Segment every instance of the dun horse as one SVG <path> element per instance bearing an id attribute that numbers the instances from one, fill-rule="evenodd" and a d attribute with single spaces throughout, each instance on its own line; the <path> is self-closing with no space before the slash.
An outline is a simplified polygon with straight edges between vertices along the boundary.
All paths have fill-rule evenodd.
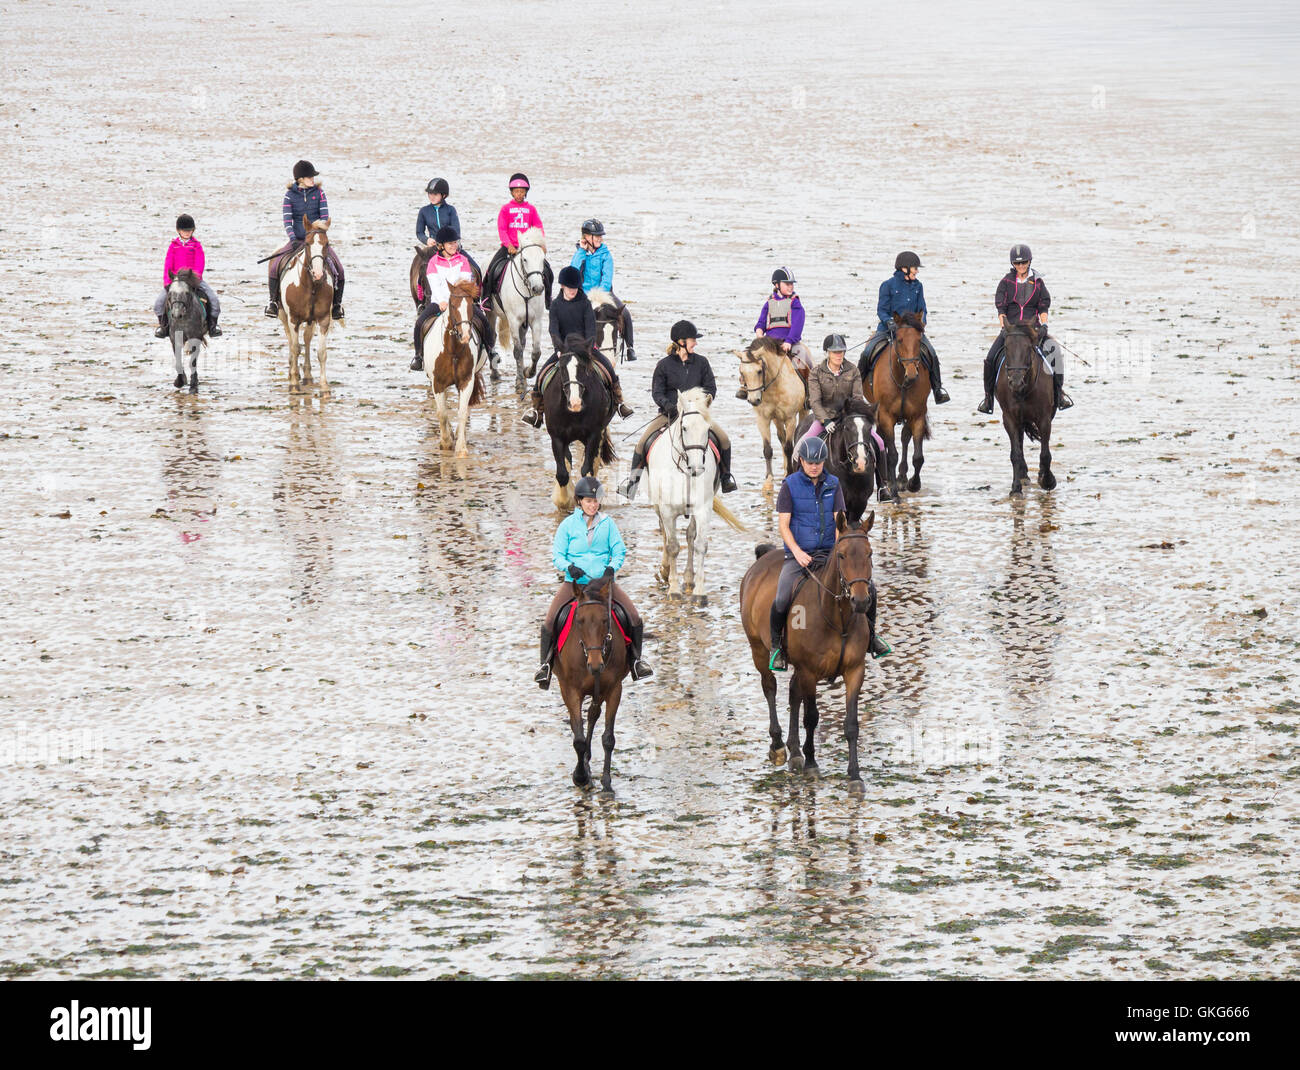
<path id="1" fill-rule="evenodd" d="M 895 328 L 894 335 L 876 361 L 870 377 L 863 376 L 866 398 L 878 405 L 877 422 L 887 450 L 887 476 L 893 495 L 898 495 L 898 483 L 907 479 L 907 453 L 909 437 L 913 445 L 913 474 L 906 487 L 914 492 L 921 488 L 920 472 L 924 463 L 923 440 L 930 437 L 927 410 L 931 379 L 921 356 L 921 339 L 925 327 L 914 313 L 897 314 L 893 317 Z M 902 448 L 901 461 L 894 433 L 895 427 L 902 425 Z"/>
<path id="2" fill-rule="evenodd" d="M 207 319 L 198 278 L 191 269 L 182 269 L 176 273 L 168 288 L 166 306 L 176 372 L 174 386 L 180 388 L 187 384 L 185 358 L 189 357 L 189 375 L 188 380 L 190 393 L 198 393 L 197 362 L 200 349 L 206 345 L 206 329 Z"/>
<path id="3" fill-rule="evenodd" d="M 281 299 L 279 315 L 290 349 L 289 378 L 291 388 L 312 385 L 311 358 L 311 340 L 319 332 L 317 347 L 321 398 L 329 398 L 330 392 L 326 369 L 327 338 L 332 322 L 333 285 L 327 267 L 328 221 L 316 221 L 308 227 L 302 247 L 282 263 L 279 270 Z"/>
<path id="4" fill-rule="evenodd" d="M 566 352 L 561 355 L 543 391 L 543 412 L 556 464 L 556 485 L 552 499 L 558 509 L 572 508 L 574 502 L 570 480 L 573 461 L 570 444 L 581 441 L 584 451 L 581 475 L 596 476 L 599 465 L 611 463 L 617 458 L 607 429 L 614 412 L 613 395 L 597 367 L 588 342 L 577 336 L 566 339 Z"/>
<path id="5" fill-rule="evenodd" d="M 858 529 L 851 529 L 841 515 L 838 539 L 822 565 L 814 562 L 791 604 L 786 637 L 786 652 L 790 667 L 788 736 L 783 740 L 776 709 L 777 677 L 768 667 L 771 648 L 770 611 L 784 559 L 782 548 L 763 545 L 756 548 L 756 559 L 743 578 L 739 592 L 742 620 L 769 709 L 770 759 L 777 766 L 789 760 L 789 771 L 816 771 L 815 732 L 819 718 L 816 700 L 816 684 L 843 676 L 846 701 L 844 728 L 849 751 L 848 776 L 851 791 L 863 790 L 858 759 L 858 706 L 875 612 L 875 592 L 872 583 L 872 551 L 868 534 L 874 522 L 874 511 Z M 798 715 L 801 704 L 804 712 L 804 743 L 800 749 Z"/>
<path id="6" fill-rule="evenodd" d="M 450 390 L 454 385 L 458 394 L 458 418 L 455 437 L 456 457 L 468 457 L 466 440 L 469 418 L 469 408 L 481 402 L 484 390 L 481 372 L 486 360 L 474 316 L 479 288 L 473 281 L 463 280 L 450 285 L 447 309 L 426 327 L 424 349 L 430 352 L 429 337 L 435 326 L 439 328 L 440 340 L 436 356 L 426 362 L 426 372 L 430 381 L 430 392 L 436 398 L 441 450 L 451 449 L 450 419 L 448 404 Z"/>
<path id="7" fill-rule="evenodd" d="M 1038 485 L 1047 491 L 1056 487 L 1056 479 L 1051 470 L 1050 434 L 1056 407 L 1052 373 L 1036 350 L 1046 333 L 1033 325 L 1027 323 L 1008 325 L 1006 332 L 1004 357 L 996 379 L 996 397 L 1002 412 L 1004 426 L 1010 441 L 1010 456 L 1013 468 L 1012 496 L 1022 495 L 1022 480 L 1029 478 L 1024 453 L 1024 436 L 1041 442 Z"/>
<path id="8" fill-rule="evenodd" d="M 752 404 L 763 441 L 766 475 L 762 491 L 769 494 L 773 489 L 771 425 L 775 424 L 785 459 L 785 476 L 794 470 L 793 453 L 800 414 L 807 410 L 808 402 L 805 382 L 776 340 L 764 336 L 753 339 L 745 350 L 735 351 L 740 363 L 741 388 L 736 395 Z"/>

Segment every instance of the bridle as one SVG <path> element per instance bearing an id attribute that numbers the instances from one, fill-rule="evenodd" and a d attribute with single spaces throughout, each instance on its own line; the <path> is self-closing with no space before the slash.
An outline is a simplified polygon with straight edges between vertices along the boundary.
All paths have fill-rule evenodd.
<path id="1" fill-rule="evenodd" d="M 805 566 L 803 570 L 822 590 L 831 595 L 834 604 L 840 611 L 840 626 L 841 646 L 835 674 L 832 678 L 841 674 L 848 635 L 852 625 L 854 613 L 849 614 L 848 623 L 844 623 L 844 614 L 840 604 L 851 600 L 853 586 L 859 583 L 867 584 L 868 596 L 870 591 L 871 576 L 849 580 L 845 578 L 841 565 L 840 545 L 850 539 L 864 539 L 870 542 L 868 534 L 860 531 L 842 533 L 829 554 L 834 561 L 836 579 L 838 584 L 838 593 L 830 587 L 810 568 Z M 817 601 L 819 611 L 825 624 L 833 630 L 837 623 L 828 617 L 819 597 Z"/>
<path id="2" fill-rule="evenodd" d="M 477 307 L 475 299 L 467 295 L 456 297 L 450 297 L 448 302 L 446 330 L 453 332 L 463 329 L 466 335 L 460 340 L 468 346 L 473 323 L 473 312 L 467 317 L 456 315 L 456 301 L 466 301 L 471 308 Z"/>
<path id="3" fill-rule="evenodd" d="M 1007 373 L 1008 386 L 1012 388 L 1013 395 L 1020 399 L 1026 396 L 1036 383 L 1038 370 L 1035 351 L 1039 346 L 1020 324 L 1008 326 L 1006 339 L 1004 343 L 1004 366 Z M 1007 343 L 1013 335 L 1025 337 L 1028 342 L 1028 364 L 1013 364 L 1011 360 L 1011 349 Z M 1016 389 L 1011 382 L 1012 373 L 1025 373 L 1026 380 L 1023 389 Z"/>
<path id="4" fill-rule="evenodd" d="M 707 457 L 708 445 L 707 427 L 703 444 L 686 444 L 684 434 L 685 421 L 688 416 L 699 416 L 705 419 L 707 426 L 707 417 L 703 409 L 680 410 L 675 423 L 678 429 L 675 441 L 670 434 L 670 440 L 674 447 L 674 462 L 678 470 L 690 480 L 696 477 L 689 471 L 689 461 L 690 451 L 697 450 L 701 451 L 700 466 L 702 470 Z M 687 467 L 683 467 L 683 462 L 687 462 Z"/>
<path id="5" fill-rule="evenodd" d="M 913 371 L 913 367 L 920 364 L 922 359 L 918 346 L 918 354 L 912 357 L 903 357 L 898 347 L 896 331 L 891 331 L 889 347 L 897 363 L 903 367 L 905 377 L 907 372 Z M 901 389 L 908 385 L 905 379 L 900 380 L 895 369 L 895 360 L 891 359 L 889 363 L 891 377 L 895 385 Z M 919 369 L 913 373 L 912 383 L 919 375 Z"/>
<path id="6" fill-rule="evenodd" d="M 740 358 L 740 364 L 758 364 L 761 369 L 761 380 L 755 396 L 755 392 L 746 387 L 747 395 L 751 395 L 749 399 L 751 404 L 756 406 L 761 403 L 762 397 L 767 388 L 774 383 L 776 379 L 769 379 L 767 362 L 760 357 L 754 358 L 752 354 L 748 353 L 745 357 Z"/>
<path id="7" fill-rule="evenodd" d="M 600 649 L 602 670 L 612 652 L 613 641 L 612 628 L 612 593 L 614 584 L 612 579 L 606 582 L 606 597 L 605 601 L 606 621 L 605 635 Z M 575 580 L 574 582 L 576 604 L 574 610 L 574 627 L 577 623 L 576 616 L 584 605 L 600 605 L 599 601 L 592 599 L 584 600 Z M 601 672 L 594 672 L 594 709 L 600 705 Z M 588 658 L 590 651 L 580 634 L 578 640 L 584 656 L 584 661 Z"/>
<path id="8" fill-rule="evenodd" d="M 874 475 L 874 453 L 869 444 L 869 431 L 863 431 L 850 440 L 847 434 L 848 427 L 858 419 L 862 420 L 864 429 L 869 418 L 860 413 L 844 413 L 839 417 L 840 443 L 841 448 L 836 458 L 846 472 L 852 469 L 852 449 L 860 445 L 873 469 Z"/>
<path id="9" fill-rule="evenodd" d="M 531 293 L 529 280 L 534 276 L 540 277 L 544 281 L 544 269 L 545 261 L 543 257 L 543 269 L 530 271 L 524 267 L 522 258 L 524 250 L 528 248 L 541 248 L 545 253 L 545 247 L 540 243 L 534 242 L 519 247 L 519 251 L 509 257 L 511 269 L 510 276 L 512 285 L 520 297 L 527 301 L 536 296 Z M 522 277 L 525 289 L 521 289 L 515 278 L 516 274 Z"/>

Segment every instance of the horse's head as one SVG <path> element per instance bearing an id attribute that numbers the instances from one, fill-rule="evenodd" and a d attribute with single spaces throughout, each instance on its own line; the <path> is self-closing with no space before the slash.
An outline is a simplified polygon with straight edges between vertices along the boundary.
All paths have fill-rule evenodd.
<path id="1" fill-rule="evenodd" d="M 685 459 L 687 473 L 692 477 L 703 476 L 709 446 L 710 396 L 699 386 L 680 393 L 677 400 L 678 414 L 677 425 L 681 449 Z"/>
<path id="2" fill-rule="evenodd" d="M 453 331 L 458 339 L 466 345 L 470 344 L 475 305 L 480 292 L 478 285 L 471 280 L 462 280 L 454 283 L 449 287 L 448 306 L 446 313 L 448 329 Z"/>
<path id="3" fill-rule="evenodd" d="M 545 237 L 540 228 L 534 227 L 523 232 L 519 239 L 519 263 L 525 277 L 526 283 L 532 296 L 537 296 L 543 294 L 546 250 Z"/>
<path id="4" fill-rule="evenodd" d="M 871 606 L 870 583 L 872 576 L 872 549 L 868 534 L 875 522 L 873 510 L 856 530 L 850 530 L 844 515 L 840 513 L 837 523 L 839 535 L 833 552 L 839 584 L 838 596 L 849 598 L 854 614 L 866 614 Z"/>
<path id="5" fill-rule="evenodd" d="M 597 676 L 603 672 L 613 648 L 613 622 L 610 616 L 608 598 L 610 593 L 608 587 L 612 581 L 601 578 L 588 583 L 580 595 L 573 628 L 584 654 L 588 671 Z"/>
<path id="6" fill-rule="evenodd" d="M 1024 398 L 1034 380 L 1033 368 L 1034 348 L 1039 340 L 1039 328 L 1031 323 L 1010 324 L 1006 329 L 1004 366 L 1008 384 L 1013 395 Z"/>
<path id="7" fill-rule="evenodd" d="M 910 387 L 918 378 L 921 365 L 921 337 L 924 332 L 924 325 L 916 313 L 894 313 L 893 320 L 895 334 L 894 343 L 896 356 L 903 369 L 903 387 Z"/>
<path id="8" fill-rule="evenodd" d="M 567 407 L 570 412 L 577 413 L 583 411 L 586 389 L 581 374 L 584 367 L 590 367 L 592 356 L 590 344 L 579 335 L 570 335 L 565 340 L 565 350 L 559 358 L 559 368 L 560 380 Z"/>
<path id="9" fill-rule="evenodd" d="M 853 398 L 846 406 L 844 414 L 836 431 L 839 442 L 838 450 L 845 459 L 845 466 L 855 474 L 865 474 L 869 471 L 874 472 L 874 453 L 870 439 L 871 431 L 874 421 L 874 406 L 860 399 Z"/>
<path id="10" fill-rule="evenodd" d="M 596 345 L 603 350 L 613 352 L 616 347 L 620 314 L 618 307 L 614 304 L 607 291 L 593 290 L 588 292 L 588 297 L 593 307 L 597 330 Z"/>
<path id="11" fill-rule="evenodd" d="M 168 316 L 172 324 L 180 325 L 189 313 L 192 303 L 197 300 L 199 285 L 197 276 L 189 269 L 182 269 L 174 275 L 167 292 L 167 306 Z"/>
<path id="12" fill-rule="evenodd" d="M 319 220 L 309 224 L 305 234 L 304 242 L 309 271 L 313 279 L 320 281 L 324 275 L 326 264 L 326 253 L 329 244 L 326 232 L 328 228 L 328 221 Z"/>

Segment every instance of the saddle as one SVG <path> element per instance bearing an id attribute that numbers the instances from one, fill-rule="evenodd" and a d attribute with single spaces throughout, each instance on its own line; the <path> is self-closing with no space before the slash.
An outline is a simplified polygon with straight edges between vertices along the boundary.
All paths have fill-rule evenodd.
<path id="1" fill-rule="evenodd" d="M 668 427 L 664 427 L 654 431 L 646 441 L 644 455 L 647 460 L 654 445 L 661 438 Z M 714 456 L 716 463 L 720 464 L 720 448 L 714 431 L 710 428 L 708 442 L 709 446 Z"/>
<path id="2" fill-rule="evenodd" d="M 502 258 L 495 268 L 490 262 L 482 280 L 482 300 L 486 306 L 491 297 L 500 294 L 510 257 L 506 256 Z M 549 310 L 551 306 L 554 275 L 549 260 L 545 260 L 543 267 L 543 281 L 544 307 Z"/>
<path id="3" fill-rule="evenodd" d="M 607 390 L 612 392 L 613 382 L 610 374 L 603 361 L 593 358 L 590 362 L 598 373 L 600 378 Z M 537 385 L 537 390 L 544 393 L 559 368 L 559 361 L 555 360 L 544 372 Z"/>
<path id="4" fill-rule="evenodd" d="M 1034 350 L 1043 363 L 1044 369 L 1048 375 L 1052 375 L 1054 371 L 1053 365 L 1045 353 L 1042 347 L 1035 345 Z M 1005 342 L 999 351 L 994 373 L 994 381 L 996 382 L 1006 358 Z"/>
<path id="5" fill-rule="evenodd" d="M 863 374 L 863 380 L 870 379 L 875 363 L 880 355 L 889 344 L 891 339 L 888 335 L 878 342 L 866 356 L 865 361 L 865 370 Z"/>
<path id="6" fill-rule="evenodd" d="M 555 619 L 552 634 L 558 634 L 556 645 L 557 654 L 562 651 L 571 630 L 578 603 L 576 599 L 570 599 L 560 609 Z M 630 625 L 627 621 L 624 608 L 616 601 L 611 601 L 614 621 L 626 645 L 630 646 Z"/>
<path id="7" fill-rule="evenodd" d="M 814 553 L 808 566 L 802 570 L 792 590 L 791 595 L 790 605 L 793 606 L 802 588 L 817 570 L 824 566 L 831 552 L 823 549 Z M 755 546 L 755 559 L 760 559 L 768 553 L 774 550 L 784 550 L 783 546 L 770 543 L 766 543 Z"/>

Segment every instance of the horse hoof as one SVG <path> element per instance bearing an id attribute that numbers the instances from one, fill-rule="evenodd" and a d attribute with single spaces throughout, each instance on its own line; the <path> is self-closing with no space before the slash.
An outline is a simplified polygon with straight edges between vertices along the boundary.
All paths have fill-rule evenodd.
<path id="1" fill-rule="evenodd" d="M 179 388 L 186 385 L 186 378 L 184 374 L 178 374 L 174 381 L 174 387 Z"/>
<path id="2" fill-rule="evenodd" d="M 769 748 L 769 759 L 772 765 L 776 766 L 780 766 L 784 765 L 787 759 L 787 752 L 784 747 L 774 748 Z"/>
<path id="3" fill-rule="evenodd" d="M 1042 489 L 1051 490 L 1055 488 L 1057 484 L 1055 476 L 1050 472 L 1040 477 L 1039 485 Z"/>
<path id="4" fill-rule="evenodd" d="M 804 767 L 803 771 L 805 775 L 811 778 L 820 779 L 821 772 L 818 764 L 814 761 L 806 761 Z"/>
<path id="5" fill-rule="evenodd" d="M 198 383 L 196 377 L 191 380 L 189 387 L 189 393 L 194 394 L 198 394 Z"/>
<path id="6" fill-rule="evenodd" d="M 572 775 L 573 784 L 577 787 L 584 788 L 588 786 L 589 780 L 583 777 L 579 772 L 575 771 Z"/>
<path id="7" fill-rule="evenodd" d="M 907 482 L 907 489 L 913 493 L 918 492 L 921 488 L 921 482 L 919 476 L 914 476 Z"/>
<path id="8" fill-rule="evenodd" d="M 602 786 L 601 790 L 598 793 L 598 798 L 605 801 L 612 801 L 615 797 L 615 793 L 611 786 Z"/>
<path id="9" fill-rule="evenodd" d="M 790 756 L 788 764 L 788 771 L 792 773 L 800 772 L 804 769 L 805 761 L 804 756 L 800 753 L 795 752 Z"/>
<path id="10" fill-rule="evenodd" d="M 1010 496 L 1014 498 L 1019 498 L 1023 497 L 1022 490 L 1018 487 L 1013 487 L 1010 492 Z"/>
<path id="11" fill-rule="evenodd" d="M 469 457 L 469 453 L 467 449 L 460 449 L 456 451 L 456 457 L 459 459 L 466 459 Z"/>
<path id="12" fill-rule="evenodd" d="M 851 779 L 848 783 L 848 790 L 849 794 L 859 797 L 865 795 L 865 789 L 864 782 L 860 779 Z"/>
<path id="13" fill-rule="evenodd" d="M 701 606 L 708 606 L 708 596 L 704 594 L 693 594 L 690 599 L 694 605 Z"/>

